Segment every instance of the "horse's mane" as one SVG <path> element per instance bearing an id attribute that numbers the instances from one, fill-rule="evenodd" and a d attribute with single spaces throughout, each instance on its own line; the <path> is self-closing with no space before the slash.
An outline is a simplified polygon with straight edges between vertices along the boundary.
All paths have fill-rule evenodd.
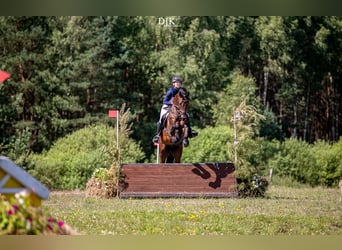
<path id="1" fill-rule="evenodd" d="M 178 92 L 181 97 L 186 100 L 189 100 L 189 93 L 185 87 L 180 87 L 179 92 Z"/>

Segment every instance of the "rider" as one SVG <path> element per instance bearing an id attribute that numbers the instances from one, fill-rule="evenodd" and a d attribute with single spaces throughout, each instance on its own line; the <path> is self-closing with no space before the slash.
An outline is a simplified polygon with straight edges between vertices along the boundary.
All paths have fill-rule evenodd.
<path id="1" fill-rule="evenodd" d="M 157 134 L 154 136 L 153 141 L 154 143 L 158 143 L 160 134 L 162 130 L 162 120 L 164 115 L 168 112 L 169 108 L 172 104 L 172 99 L 178 92 L 181 86 L 183 81 L 181 77 L 177 76 L 173 76 L 171 81 L 172 83 L 172 87 L 170 87 L 167 91 L 165 96 L 163 100 L 163 104 L 160 111 L 160 116 L 159 120 L 157 124 Z M 197 136 L 198 133 L 192 130 L 189 123 L 188 124 L 188 130 L 189 138 Z M 183 139 L 185 140 L 184 144 L 188 146 L 188 140 L 187 138 Z"/>

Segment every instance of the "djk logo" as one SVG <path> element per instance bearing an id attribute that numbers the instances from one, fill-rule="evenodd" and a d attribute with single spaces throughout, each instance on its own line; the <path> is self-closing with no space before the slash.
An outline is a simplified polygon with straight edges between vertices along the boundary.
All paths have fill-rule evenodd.
<path id="1" fill-rule="evenodd" d="M 167 26 L 171 27 L 169 26 L 176 26 L 175 20 L 174 19 L 176 18 L 171 18 L 165 17 L 167 18 L 159 17 L 158 20 L 158 24 L 160 25 Z"/>

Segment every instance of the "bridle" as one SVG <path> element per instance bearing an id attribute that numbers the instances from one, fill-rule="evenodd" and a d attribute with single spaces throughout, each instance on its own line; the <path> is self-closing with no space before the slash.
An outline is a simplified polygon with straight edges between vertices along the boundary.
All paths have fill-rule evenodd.
<path id="1" fill-rule="evenodd" d="M 183 94 L 181 91 L 185 91 L 182 89 L 177 93 L 182 97 L 180 102 L 176 104 L 175 103 L 173 104 L 177 114 L 176 119 L 176 121 L 185 121 L 188 119 L 187 110 L 189 102 L 188 96 Z"/>

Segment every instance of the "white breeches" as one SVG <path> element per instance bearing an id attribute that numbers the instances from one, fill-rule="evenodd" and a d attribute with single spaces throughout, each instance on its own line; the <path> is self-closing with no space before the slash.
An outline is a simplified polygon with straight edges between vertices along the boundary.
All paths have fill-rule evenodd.
<path id="1" fill-rule="evenodd" d="M 160 111 L 160 117 L 159 121 L 160 123 L 162 118 L 168 111 L 168 105 L 164 104 L 163 104 Z"/>

